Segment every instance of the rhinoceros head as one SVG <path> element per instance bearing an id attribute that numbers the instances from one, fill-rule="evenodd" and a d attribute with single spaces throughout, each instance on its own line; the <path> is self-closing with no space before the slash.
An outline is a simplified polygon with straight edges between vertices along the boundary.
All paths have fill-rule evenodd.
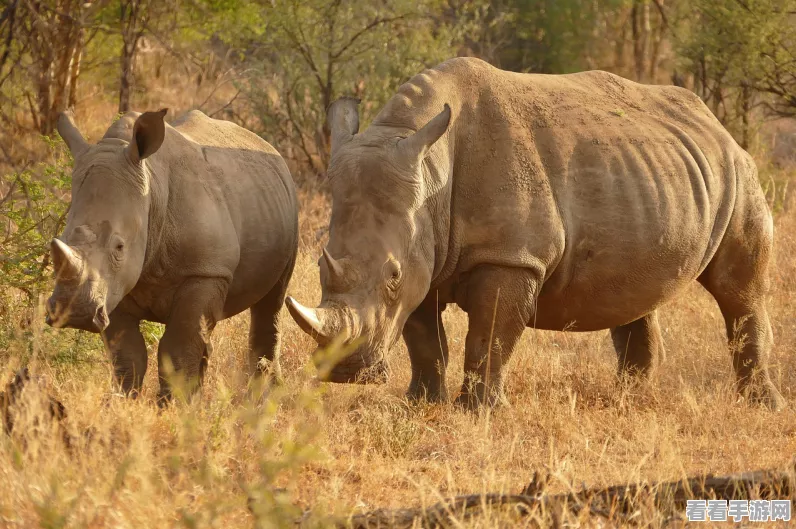
<path id="1" fill-rule="evenodd" d="M 291 297 L 285 300 L 290 313 L 301 328 L 323 346 L 342 333 L 348 341 L 359 339 L 358 349 L 335 366 L 328 377 L 331 382 L 363 382 L 383 380 L 386 373 L 385 353 L 396 342 L 409 315 L 422 301 L 428 293 L 434 266 L 433 220 L 423 203 L 423 162 L 430 148 L 447 130 L 451 115 L 449 106 L 416 132 L 389 127 L 371 127 L 360 135 L 356 99 L 344 98 L 331 104 L 327 117 L 331 131 L 331 157 L 328 172 L 332 193 L 332 209 L 329 241 L 319 260 L 322 298 L 319 308 L 307 308 Z"/>
<path id="2" fill-rule="evenodd" d="M 59 117 L 58 130 L 74 157 L 72 184 L 72 200 L 63 235 L 51 241 L 50 249 L 56 277 L 54 291 L 46 306 L 48 324 L 55 327 L 70 327 L 95 332 L 102 332 L 109 323 L 109 315 L 122 299 L 135 285 L 142 271 L 146 248 L 150 198 L 149 171 L 144 160 L 159 150 L 165 135 L 164 110 L 144 113 L 135 121 L 130 142 L 115 138 L 110 133 L 96 145 L 87 144 L 67 112 Z M 113 125 L 118 129 L 125 123 Z"/>

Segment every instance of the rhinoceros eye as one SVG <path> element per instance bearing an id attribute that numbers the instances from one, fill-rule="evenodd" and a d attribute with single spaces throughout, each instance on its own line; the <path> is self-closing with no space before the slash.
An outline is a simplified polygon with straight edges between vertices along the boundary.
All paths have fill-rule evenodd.
<path id="1" fill-rule="evenodd" d="M 124 254 L 125 246 L 125 241 L 120 237 L 114 236 L 111 241 L 110 247 L 111 246 L 113 258 L 117 260 L 121 260 Z"/>
<path id="2" fill-rule="evenodd" d="M 388 273 L 387 278 L 387 286 L 390 291 L 394 292 L 398 290 L 400 286 L 402 278 L 402 273 L 400 265 L 396 260 L 391 259 L 387 264 L 387 269 Z"/>

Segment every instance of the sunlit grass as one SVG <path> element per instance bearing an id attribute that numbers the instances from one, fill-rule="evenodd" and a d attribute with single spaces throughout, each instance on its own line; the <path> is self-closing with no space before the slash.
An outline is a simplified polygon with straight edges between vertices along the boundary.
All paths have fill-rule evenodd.
<path id="1" fill-rule="evenodd" d="M 796 449 L 796 326 L 793 296 L 796 291 L 796 213 L 790 210 L 777 218 L 777 248 L 770 301 L 776 344 L 771 360 L 773 376 L 790 406 L 777 414 L 737 401 L 721 316 L 712 298 L 696 284 L 659 313 L 668 356 L 647 385 L 622 387 L 614 380 L 616 361 L 608 333 L 525 332 L 506 381 L 508 404 L 479 415 L 467 414 L 450 405 L 409 404 L 403 395 L 409 380 L 409 363 L 403 344 L 391 353 L 392 378 L 381 386 L 329 385 L 316 382 L 309 355 L 314 343 L 283 313 L 283 385 L 269 389 L 262 399 L 248 386 L 244 371 L 248 324 L 245 314 L 219 324 L 213 333 L 214 352 L 201 395 L 189 402 L 158 409 L 154 326 L 147 327 L 151 365 L 139 400 L 124 399 L 111 391 L 109 362 L 91 336 L 73 331 L 52 331 L 37 320 L 18 332 L 4 357 L 3 383 L 26 361 L 67 408 L 66 428 L 76 441 L 70 451 L 52 430 L 20 427 L 11 437 L 0 437 L 0 525 L 7 527 L 286 527 L 299 517 L 323 527 L 325 517 L 376 508 L 426 505 L 452 495 L 485 492 L 520 492 L 537 469 L 551 472 L 550 492 L 559 492 L 582 486 L 677 478 L 707 472 L 720 473 L 787 465 Z M 324 215 L 305 211 L 301 223 L 305 239 L 290 293 L 309 302 L 319 299 L 316 262 L 321 243 L 313 235 L 325 221 Z M 453 306 L 443 314 L 451 349 L 448 390 L 453 398 L 461 384 L 466 315 Z M 495 514 L 471 526 L 492 527 L 502 515 Z M 641 513 L 652 527 L 663 523 L 659 514 Z M 13 307 L 4 314 L 9 321 L 18 316 Z M 322 201 L 313 200 L 308 208 L 326 208 Z"/>
<path id="2" fill-rule="evenodd" d="M 392 376 L 384 386 L 332 385 L 318 383 L 310 354 L 315 345 L 283 312 L 282 369 L 284 383 L 261 394 L 245 378 L 248 314 L 219 323 L 212 336 L 213 350 L 202 391 L 196 398 L 160 409 L 155 402 L 158 388 L 156 350 L 162 326 L 145 323 L 142 328 L 149 351 L 149 366 L 142 393 L 136 401 L 119 396 L 111 385 L 111 368 L 98 336 L 71 330 L 54 330 L 44 326 L 40 306 L 32 310 L 19 292 L 0 292 L 0 388 L 25 364 L 40 378 L 42 387 L 65 404 L 68 415 L 63 424 L 73 442 L 67 448 L 57 427 L 44 420 L 42 393 L 32 386 L 24 415 L 11 436 L 0 435 L 0 527 L 224 527 L 291 527 L 297 518 L 309 526 L 326 527 L 330 517 L 378 508 L 429 505 L 451 495 L 523 490 L 536 470 L 550 473 L 547 491 L 561 492 L 582 486 L 673 479 L 706 472 L 721 473 L 788 465 L 796 449 L 796 205 L 786 170 L 772 170 L 762 175 L 768 199 L 776 211 L 776 247 L 769 300 L 775 343 L 771 359 L 772 376 L 789 406 L 778 414 L 739 401 L 733 389 L 733 377 L 721 315 L 713 299 L 696 284 L 659 313 L 667 357 L 648 384 L 621 387 L 615 379 L 616 359 L 608 333 L 525 332 L 508 368 L 505 405 L 481 414 L 467 414 L 449 404 L 410 403 L 403 397 L 410 378 L 409 360 L 402 343 L 390 355 Z M 305 188 L 301 193 L 300 252 L 289 293 L 309 305 L 320 300 L 317 261 L 326 233 L 330 206 L 323 195 Z M 451 352 L 447 389 L 452 401 L 461 385 L 467 315 L 451 306 L 443 315 Z M 187 99 L 185 87 L 176 83 L 143 93 L 140 108 L 187 107 L 206 96 L 194 93 Z M 86 108 L 81 114 L 88 136 L 95 140 L 105 131 L 116 101 Z M 495 513 L 462 527 L 512 526 L 503 514 Z M 640 526 L 658 527 L 665 521 L 658 512 L 642 511 L 636 519 Z M 580 520 L 586 526 L 599 527 L 599 518 Z"/>

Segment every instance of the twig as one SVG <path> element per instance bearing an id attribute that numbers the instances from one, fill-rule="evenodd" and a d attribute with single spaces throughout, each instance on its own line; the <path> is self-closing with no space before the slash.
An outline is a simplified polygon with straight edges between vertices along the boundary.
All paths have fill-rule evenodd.
<path id="1" fill-rule="evenodd" d="M 213 117 L 231 106 L 235 102 L 242 92 L 239 88 L 235 95 L 224 105 L 218 109 L 213 112 L 208 114 L 209 117 Z"/>

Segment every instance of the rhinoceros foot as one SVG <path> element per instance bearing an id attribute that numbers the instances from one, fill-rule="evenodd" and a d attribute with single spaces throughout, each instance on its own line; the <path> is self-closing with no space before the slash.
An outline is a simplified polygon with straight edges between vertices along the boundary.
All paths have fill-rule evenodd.
<path id="1" fill-rule="evenodd" d="M 438 384 L 435 386 L 429 386 L 417 383 L 413 380 L 413 381 L 406 393 L 407 399 L 414 402 L 423 401 L 434 403 L 442 403 L 447 402 L 448 398 L 447 392 L 445 387 Z"/>
<path id="2" fill-rule="evenodd" d="M 492 408 L 505 404 L 508 402 L 503 391 L 502 385 L 493 385 L 487 390 L 485 384 L 478 382 L 474 384 L 469 384 L 465 382 L 460 393 L 455 400 L 453 405 L 468 411 L 476 411 L 485 406 Z"/>
<path id="3" fill-rule="evenodd" d="M 740 391 L 742 395 L 748 402 L 768 407 L 772 411 L 777 412 L 786 408 L 786 401 L 770 380 L 761 381 L 750 384 Z"/>

